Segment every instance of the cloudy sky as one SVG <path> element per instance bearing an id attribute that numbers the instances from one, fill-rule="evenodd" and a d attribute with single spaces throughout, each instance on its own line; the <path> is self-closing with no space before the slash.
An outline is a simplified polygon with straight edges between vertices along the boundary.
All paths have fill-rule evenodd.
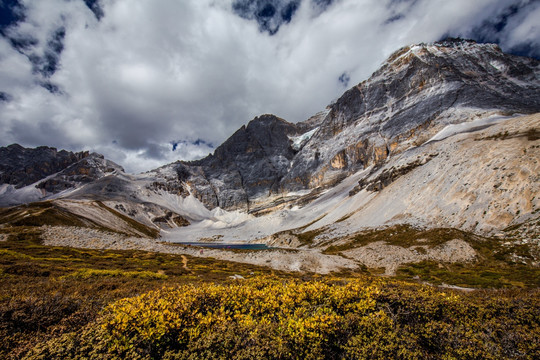
<path id="1" fill-rule="evenodd" d="M 145 171 L 179 159 L 190 160 L 205 156 L 241 126 L 259 114 L 272 113 L 292 122 L 298 122 L 321 110 L 348 88 L 366 79 L 394 51 L 407 44 L 440 40 L 449 36 L 471 38 L 481 42 L 496 42 L 507 52 L 540 58 L 540 1 L 529 0 L 154 0 L 0 0 L 0 146 L 18 143 L 24 146 L 47 145 L 74 151 L 90 150 L 99 152 L 133 172 Z"/>

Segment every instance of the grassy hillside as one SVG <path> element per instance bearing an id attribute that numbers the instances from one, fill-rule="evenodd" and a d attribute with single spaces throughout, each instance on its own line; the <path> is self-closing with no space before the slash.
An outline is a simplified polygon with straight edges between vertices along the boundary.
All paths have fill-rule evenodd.
<path id="1" fill-rule="evenodd" d="M 414 249 L 419 252 L 425 253 L 427 248 L 432 248 L 454 239 L 461 239 L 471 246 L 476 253 L 476 259 L 471 262 L 461 262 L 451 263 L 428 260 L 400 265 L 396 274 L 397 278 L 405 280 L 417 279 L 439 285 L 443 283 L 466 287 L 481 288 L 500 288 L 507 287 L 536 288 L 540 287 L 540 267 L 538 266 L 540 255 L 538 246 L 520 242 L 520 236 L 514 236 L 508 231 L 505 239 L 484 237 L 456 229 L 449 228 L 417 229 L 409 225 L 396 225 L 384 229 L 368 230 L 357 234 L 343 241 L 338 245 L 330 245 L 325 250 L 325 254 L 343 254 L 344 251 L 379 242 L 391 245 Z"/>
<path id="2" fill-rule="evenodd" d="M 537 359 L 540 354 L 540 292 L 536 289 L 482 290 L 466 293 L 444 290 L 417 284 L 351 273 L 324 277 L 311 274 L 293 275 L 250 265 L 177 255 L 158 254 L 139 251 L 105 251 L 43 246 L 39 243 L 39 228 L 9 228 L 10 235 L 6 241 L 0 241 L 0 336 L 3 345 L 0 349 L 1 359 L 139 359 L 389 359 L 445 358 L 450 359 Z M 230 275 L 242 275 L 246 280 L 231 280 Z"/>
<path id="3" fill-rule="evenodd" d="M 130 297 L 167 286 L 208 282 L 225 282 L 232 274 L 244 275 L 268 273 L 268 269 L 249 265 L 202 258 L 135 251 L 108 251 L 42 246 L 39 237 L 40 229 L 33 227 L 0 228 L 0 239 L 10 232 L 6 241 L 0 241 L 0 344 L 0 359 L 18 359 L 34 345 L 65 333 L 76 332 L 97 318 L 104 306 L 119 299 Z"/>
<path id="4" fill-rule="evenodd" d="M 128 236 L 142 236 L 150 238 L 157 238 L 159 235 L 159 230 L 140 223 L 128 217 L 98 201 L 85 203 L 84 206 L 76 202 L 70 202 L 64 201 L 64 206 L 69 205 L 76 208 L 83 206 L 89 217 L 78 214 L 71 209 L 65 208 L 61 206 L 53 201 L 44 201 L 5 208 L 0 208 L 0 225 L 15 227 L 39 227 L 43 225 L 52 226 L 72 226 L 102 230 L 103 231 L 116 233 Z"/>

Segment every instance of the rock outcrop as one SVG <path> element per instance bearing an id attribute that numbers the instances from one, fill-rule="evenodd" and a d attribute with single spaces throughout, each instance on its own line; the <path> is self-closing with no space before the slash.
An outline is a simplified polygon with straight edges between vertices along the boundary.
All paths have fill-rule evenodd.
<path id="1" fill-rule="evenodd" d="M 123 172 L 123 168 L 99 154 L 86 151 L 76 153 L 49 147 L 25 148 L 17 144 L 13 144 L 6 147 L 0 147 L 0 205 L 14 205 L 27 202 L 37 201 L 69 189 L 75 189 L 85 184 L 91 183 L 107 175 L 116 174 Z"/>
<path id="2" fill-rule="evenodd" d="M 282 182 L 283 187 L 288 189 L 311 188 L 331 183 L 337 179 L 373 164 L 380 165 L 391 155 L 421 144 L 446 126 L 496 114 L 507 115 L 515 113 L 528 114 L 540 111 L 539 87 L 540 61 L 505 54 L 495 45 L 462 40 L 450 40 L 438 43 L 407 46 L 397 51 L 367 80 L 348 90 L 330 107 L 330 111 L 312 138 L 294 158 L 289 172 Z"/>
<path id="3" fill-rule="evenodd" d="M 534 113 L 540 111 L 539 87 L 540 64 L 537 60 L 505 54 L 494 44 L 478 44 L 472 41 L 451 39 L 442 42 L 404 47 L 392 54 L 369 79 L 351 88 L 325 110 L 302 123 L 292 124 L 269 114 L 253 119 L 246 127 L 242 127 L 211 155 L 199 161 L 170 164 L 179 177 L 173 179 L 163 179 L 156 183 L 162 188 L 172 188 L 178 193 L 188 194 L 187 187 L 179 191 L 178 184 L 185 184 L 195 196 L 209 208 L 238 209 L 249 210 L 288 192 L 332 186 L 354 172 L 372 165 L 381 166 L 391 156 L 424 143 L 446 126 L 492 116 Z M 384 186 L 398 173 L 388 174 L 378 187 Z"/>
<path id="4" fill-rule="evenodd" d="M 89 156 L 91 154 L 87 151 L 75 153 L 63 150 L 59 151 L 56 148 L 43 146 L 35 148 L 25 148 L 17 144 L 13 144 L 6 147 L 0 147 L 0 183 L 13 185 L 17 189 L 34 183 L 48 176 L 63 170 Z"/>
<path id="5" fill-rule="evenodd" d="M 92 153 L 84 158 L 43 181 L 38 184 L 36 188 L 43 189 L 50 193 L 57 193 L 64 190 L 75 187 L 79 185 L 89 183 L 101 178 L 107 174 L 111 174 L 123 171 L 123 168 L 112 162 L 104 158 L 103 155 Z"/>
<path id="6" fill-rule="evenodd" d="M 241 209 L 249 211 L 252 202 L 261 197 L 266 197 L 281 190 L 281 180 L 289 170 L 290 163 L 296 153 L 292 146 L 291 137 L 297 134 L 298 130 L 295 125 L 273 115 L 263 115 L 257 117 L 234 133 L 231 137 L 215 150 L 213 154 L 199 161 L 185 162 L 179 162 L 171 165 L 177 175 L 176 183 L 183 183 L 190 188 L 194 195 L 210 209 L 217 207 L 228 209 Z M 166 182 L 158 183 L 153 186 L 167 188 Z"/>

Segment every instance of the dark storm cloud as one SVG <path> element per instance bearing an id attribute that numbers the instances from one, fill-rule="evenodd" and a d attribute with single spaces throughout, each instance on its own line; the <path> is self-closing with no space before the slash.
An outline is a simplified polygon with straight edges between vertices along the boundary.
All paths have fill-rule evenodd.
<path id="1" fill-rule="evenodd" d="M 0 33 L 4 34 L 5 29 L 11 26 L 16 24 L 20 21 L 24 20 L 24 7 L 19 0 L 2 0 L 0 3 Z"/>
<path id="2" fill-rule="evenodd" d="M 180 159 L 189 160 L 205 156 L 241 126 L 261 113 L 273 113 L 293 122 L 304 120 L 323 108 L 347 88 L 367 78 L 389 54 L 405 44 L 435 41 L 446 35 L 492 40 L 500 43 L 503 50 L 538 54 L 540 34 L 537 23 L 539 8 L 534 1 L 496 0 L 334 0 L 219 0 L 138 0 L 41 0 L 1 1 L 10 8 L 0 34 L 0 146 L 17 142 L 27 146 L 47 145 L 74 150 L 90 150 L 99 152 L 133 172 L 146 170 Z"/>
<path id="3" fill-rule="evenodd" d="M 166 155 L 170 150 L 167 146 L 159 144 L 151 143 L 146 146 L 146 148 L 142 154 L 142 156 L 146 159 L 161 159 L 166 156 Z"/>
<path id="4" fill-rule="evenodd" d="M 84 0 L 84 2 L 88 8 L 92 11 L 98 21 L 105 15 L 102 7 L 100 3 L 100 0 Z"/>
<path id="5" fill-rule="evenodd" d="M 41 144 L 46 146 L 71 148 L 78 145 L 76 143 L 72 143 L 65 136 L 64 130 L 57 124 L 53 122 L 41 122 L 32 124 L 26 123 L 17 123 L 12 126 L 9 132 L 17 135 L 18 142 L 24 143 Z"/>
<path id="6" fill-rule="evenodd" d="M 529 26 L 540 27 L 540 3 L 536 0 L 524 0 L 520 1 L 516 1 L 500 9 L 493 17 L 486 19 L 464 35 L 481 42 L 490 42 L 500 44 L 513 53 L 519 55 L 540 58 L 540 40 L 537 36 L 537 32 L 527 34 Z M 523 31 L 518 30 L 520 27 L 524 27 Z M 520 35 L 511 35 L 516 33 Z"/>

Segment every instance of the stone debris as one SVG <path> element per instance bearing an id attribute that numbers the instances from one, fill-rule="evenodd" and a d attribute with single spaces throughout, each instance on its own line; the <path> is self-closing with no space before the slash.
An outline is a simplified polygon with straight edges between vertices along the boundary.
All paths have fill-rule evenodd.
<path id="1" fill-rule="evenodd" d="M 274 269 L 283 271 L 314 272 L 325 274 L 346 269 L 356 269 L 360 266 L 356 261 L 335 255 L 326 255 L 317 250 L 295 250 L 273 249 L 240 253 L 226 250 L 206 249 L 201 253 L 199 248 L 166 243 L 158 240 L 136 237 L 129 237 L 124 235 L 87 228 L 51 226 L 42 226 L 42 239 L 44 245 L 99 249 L 124 250 L 137 250 L 176 254 L 183 254 L 198 257 L 208 257 L 220 260 L 231 261 L 263 266 L 267 266 Z"/>
<path id="2" fill-rule="evenodd" d="M 423 245 L 406 248 L 394 245 L 388 245 L 383 241 L 374 242 L 367 245 L 349 250 L 343 251 L 342 254 L 350 258 L 357 260 L 371 268 L 385 268 L 385 275 L 394 275 L 399 266 L 403 264 L 420 262 L 426 260 L 438 261 L 447 263 L 462 262 L 473 262 L 476 258 L 476 251 L 466 242 L 459 239 L 455 239 L 438 246 L 432 247 Z M 419 247 L 424 250 L 418 250 Z"/>

